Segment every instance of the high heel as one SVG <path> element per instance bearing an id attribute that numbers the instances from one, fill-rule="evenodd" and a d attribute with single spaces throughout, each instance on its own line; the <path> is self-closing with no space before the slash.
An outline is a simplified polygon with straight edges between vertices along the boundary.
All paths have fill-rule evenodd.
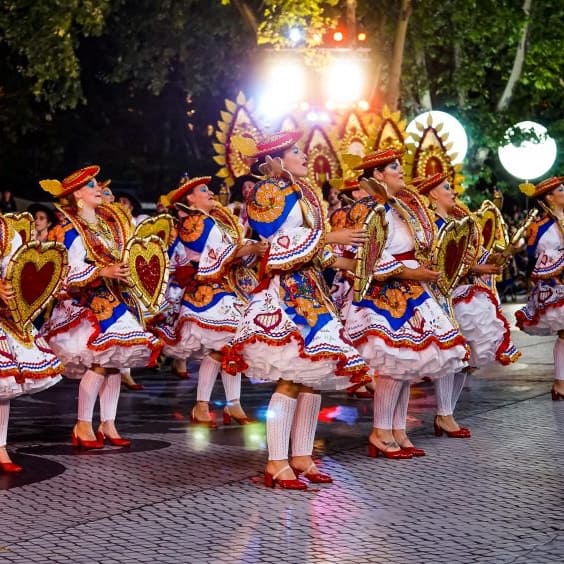
<path id="1" fill-rule="evenodd" d="M 134 391 L 138 391 L 146 389 L 144 388 L 146 387 L 142 384 L 136 383 L 132 384 L 130 383 L 122 382 L 122 386 L 123 385 L 128 389 Z"/>
<path id="2" fill-rule="evenodd" d="M 370 399 L 374 397 L 374 393 L 367 389 L 363 391 L 359 391 L 359 388 L 363 387 L 366 385 L 361 383 L 362 384 L 356 384 L 346 389 L 346 393 L 350 398 L 365 399 Z"/>
<path id="3" fill-rule="evenodd" d="M 423 449 L 414 446 L 408 447 L 404 447 L 400 445 L 400 449 L 404 452 L 406 452 L 412 455 L 412 457 L 421 457 L 426 456 L 426 451 Z"/>
<path id="4" fill-rule="evenodd" d="M 554 386 L 551 389 L 551 393 L 552 401 L 555 401 L 564 400 L 564 394 L 562 394 L 555 389 Z"/>
<path id="5" fill-rule="evenodd" d="M 194 414 L 194 409 L 196 408 L 193 408 L 190 415 L 191 422 L 192 424 L 197 425 L 208 427 L 210 429 L 217 429 L 217 424 L 212 420 L 200 420 L 196 418 Z"/>
<path id="6" fill-rule="evenodd" d="M 76 430 L 74 428 L 71 434 L 71 443 L 73 447 L 77 448 L 81 448 L 89 450 L 92 449 L 99 449 L 103 448 L 103 440 L 100 440 L 98 434 L 96 434 L 96 440 L 86 440 L 82 439 L 76 434 Z"/>
<path id="7" fill-rule="evenodd" d="M 299 490 L 307 490 L 307 484 L 296 478 L 294 479 L 286 479 L 288 480 L 279 479 L 278 476 L 286 470 L 291 469 L 289 465 L 283 466 L 283 468 L 273 475 L 265 470 L 264 473 L 264 482 L 265 486 L 274 488 L 277 483 L 282 489 Z"/>
<path id="8" fill-rule="evenodd" d="M 385 458 L 392 459 L 409 459 L 413 457 L 412 454 L 407 452 L 400 448 L 399 450 L 395 451 L 389 451 L 381 448 L 375 445 L 369 440 L 368 444 L 368 448 L 369 456 L 374 458 L 379 456 L 381 453 Z M 393 446 L 396 441 L 389 443 L 381 442 L 385 446 Z"/>
<path id="9" fill-rule="evenodd" d="M 225 406 L 223 413 L 223 425 L 230 425 L 233 419 L 237 424 L 242 425 L 246 425 L 256 423 L 256 419 L 250 418 L 246 416 L 241 418 L 236 417 L 229 412 L 228 406 Z"/>
<path id="10" fill-rule="evenodd" d="M 320 472 L 314 473 L 310 471 L 316 467 L 315 463 L 312 463 L 305 472 L 291 465 L 290 467 L 298 479 L 300 474 L 301 474 L 312 483 L 323 484 L 333 483 L 333 479 L 330 475 L 321 473 Z"/>
<path id="11" fill-rule="evenodd" d="M 105 441 L 114 446 L 123 447 L 127 447 L 131 446 L 131 440 L 122 438 L 121 437 L 115 438 L 104 434 L 99 428 L 96 434 L 98 440 L 99 440 L 103 445 Z"/>
<path id="12" fill-rule="evenodd" d="M 12 462 L 0 462 L 0 470 L 1 470 L 5 473 L 18 473 L 22 471 L 24 469 L 21 466 Z"/>
<path id="13" fill-rule="evenodd" d="M 471 432 L 468 428 L 464 427 L 460 427 L 457 431 L 449 431 L 444 429 L 439 425 L 438 420 L 438 416 L 435 416 L 433 424 L 434 430 L 434 434 L 438 437 L 444 434 L 451 438 L 471 438 Z"/>

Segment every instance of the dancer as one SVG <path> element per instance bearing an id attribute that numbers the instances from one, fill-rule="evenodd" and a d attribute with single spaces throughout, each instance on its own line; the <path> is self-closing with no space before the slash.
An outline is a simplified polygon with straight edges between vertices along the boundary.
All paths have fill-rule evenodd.
<path id="1" fill-rule="evenodd" d="M 72 433 L 72 445 L 84 448 L 102 448 L 104 440 L 118 446 L 128 446 L 130 441 L 120 437 L 115 425 L 120 389 L 120 368 L 124 366 L 133 367 L 150 366 L 154 364 L 162 346 L 156 337 L 144 330 L 126 304 L 129 300 L 121 284 L 129 280 L 129 268 L 119 260 L 130 232 L 130 225 L 124 220 L 124 216 L 103 202 L 102 191 L 96 179 L 100 167 L 93 165 L 77 170 L 62 181 L 44 180 L 40 182 L 41 187 L 59 199 L 59 209 L 65 214 L 64 243 L 68 250 L 70 270 L 66 279 L 64 291 L 56 303 L 50 319 L 44 329 L 48 342 L 65 364 L 65 375 L 71 378 L 81 378 L 78 402 L 78 419 Z M 100 425 L 96 434 L 92 427 L 93 408 L 98 395 L 100 396 Z"/>
<path id="2" fill-rule="evenodd" d="M 311 482 L 326 483 L 333 481 L 329 475 L 320 473 L 312 459 L 313 444 L 321 400 L 318 390 L 344 389 L 352 383 L 365 381 L 367 367 L 347 337 L 325 287 L 321 270 L 329 265 L 347 269 L 353 267 L 352 260 L 338 259 L 325 248 L 326 244 L 364 243 L 365 237 L 361 231 L 344 230 L 328 232 L 319 198 L 303 180 L 307 175 L 307 157 L 296 145 L 302 132 L 288 131 L 271 135 L 258 143 L 249 138 L 235 138 L 236 147 L 247 156 L 256 160 L 255 166 L 266 165 L 271 170 L 263 169 L 269 178 L 256 184 L 247 202 L 249 225 L 270 245 L 260 267 L 261 279 L 229 349 L 225 365 L 230 370 L 244 369 L 246 375 L 253 379 L 276 382 L 276 388 L 269 404 L 266 424 L 267 430 L 268 460 L 264 474 L 265 484 L 290 489 L 306 489 L 307 485 L 296 477 L 302 472 Z M 292 445 L 292 457 L 288 460 L 290 440 Z"/>
<path id="3" fill-rule="evenodd" d="M 488 263 L 489 253 L 482 249 L 477 252 L 478 257 L 469 274 L 453 291 L 452 298 L 455 318 L 471 350 L 468 369 L 435 380 L 435 387 L 437 402 L 437 415 L 434 421 L 434 429 L 437 436 L 446 435 L 453 438 L 468 438 L 472 435 L 468 428 L 459 426 L 454 417 L 454 411 L 469 370 L 480 368 L 497 360 L 503 366 L 515 361 L 521 356 L 511 341 L 510 326 L 501 311 L 499 300 L 487 283 L 482 277 L 495 275 L 501 273 L 503 267 Z M 430 209 L 434 211 L 436 227 L 440 230 L 452 216 L 458 219 L 469 214 L 457 202 L 455 193 L 448 180 L 448 174 L 440 173 L 431 176 L 419 183 L 417 188 L 420 195 L 428 197 Z"/>
<path id="4" fill-rule="evenodd" d="M 24 339 L 22 335 L 10 328 L 5 319 L 0 317 L 0 340 L 2 344 L 2 354 L 0 358 L 0 470 L 6 473 L 16 473 L 22 471 L 22 467 L 13 463 L 6 449 L 7 433 L 11 399 L 26 394 L 31 394 L 47 389 L 60 381 L 63 367 L 60 361 L 53 353 L 43 338 L 32 328 L 28 339 Z M 9 227 L 7 222 L 0 215 L 0 253 L 1 261 L 0 284 L 0 298 L 4 305 L 18 298 L 14 289 L 4 278 L 9 261 L 22 244 L 21 236 Z"/>
<path id="5" fill-rule="evenodd" d="M 265 243 L 252 242 L 244 239 L 241 224 L 231 212 L 216 201 L 213 193 L 208 187 L 212 177 L 186 178 L 178 188 L 167 195 L 169 202 L 176 205 L 184 215 L 178 226 L 178 237 L 186 249 L 188 257 L 196 265 L 193 279 L 186 279 L 180 312 L 173 333 L 169 327 L 156 328 L 157 333 L 165 340 L 164 354 L 185 360 L 190 355 L 204 355 L 200 365 L 197 392 L 197 402 L 191 413 L 191 422 L 213 428 L 217 427 L 209 410 L 209 403 L 214 384 L 221 367 L 223 347 L 231 341 L 247 301 L 247 293 L 252 291 L 254 279 L 246 267 L 250 266 L 255 257 L 263 255 L 267 247 Z M 227 403 L 224 409 L 224 424 L 230 424 L 232 420 L 242 425 L 253 422 L 245 413 L 240 404 L 241 374 L 230 375 L 223 371 L 222 377 Z"/>
<path id="6" fill-rule="evenodd" d="M 564 176 L 548 178 L 535 186 L 526 184 L 520 188 L 528 196 L 536 199 L 545 212 L 544 216 L 531 227 L 527 243 L 527 250 L 532 279 L 534 286 L 529 295 L 526 306 L 516 313 L 517 325 L 523 331 L 531 335 L 557 335 L 554 350 L 555 377 L 551 391 L 553 401 L 564 399 L 564 285 L 563 278 L 564 256 Z"/>
<path id="7" fill-rule="evenodd" d="M 385 149 L 366 155 L 354 169 L 362 171 L 361 178 L 372 178 L 387 188 L 386 216 L 389 227 L 388 239 L 374 274 L 374 278 L 364 298 L 349 308 L 345 325 L 356 347 L 376 373 L 374 403 L 374 427 L 369 439 L 369 455 L 374 456 L 383 455 L 387 458 L 402 459 L 425 455 L 425 450 L 413 446 L 406 432 L 406 425 L 410 383 L 425 377 L 433 379 L 447 377 L 460 371 L 466 366 L 467 351 L 463 337 L 447 317 L 438 303 L 427 290 L 425 283 L 434 283 L 440 274 L 421 265 L 416 256 L 425 255 L 430 250 L 434 236 L 434 225 L 424 206 L 415 193 L 406 188 L 400 161 L 403 152 L 392 149 Z M 377 202 L 373 196 L 356 202 L 356 206 L 370 210 Z M 351 210 L 350 215 L 357 215 L 361 222 L 363 214 Z"/>

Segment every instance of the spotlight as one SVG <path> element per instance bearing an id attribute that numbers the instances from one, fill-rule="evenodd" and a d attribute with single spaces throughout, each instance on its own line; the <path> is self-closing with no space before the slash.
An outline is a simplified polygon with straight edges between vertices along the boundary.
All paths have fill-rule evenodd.
<path id="1" fill-rule="evenodd" d="M 338 31 L 335 31 L 333 35 L 333 39 L 335 42 L 339 42 L 343 41 L 344 37 L 344 35 L 342 32 Z"/>

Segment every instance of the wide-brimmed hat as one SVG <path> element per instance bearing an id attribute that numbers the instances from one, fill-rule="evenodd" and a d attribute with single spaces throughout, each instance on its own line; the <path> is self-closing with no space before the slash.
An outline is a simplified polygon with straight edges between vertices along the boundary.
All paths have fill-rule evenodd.
<path id="1" fill-rule="evenodd" d="M 564 176 L 556 176 L 544 180 L 535 186 L 535 185 L 529 183 L 521 184 L 519 187 L 522 192 L 529 197 L 538 198 L 550 192 L 559 186 L 559 185 L 564 184 Z"/>
<path id="2" fill-rule="evenodd" d="M 360 159 L 352 168 L 354 170 L 364 170 L 374 168 L 379 168 L 387 165 L 397 160 L 401 160 L 405 150 L 401 149 L 389 148 L 377 151 L 368 154 L 361 158 L 357 157 Z"/>
<path id="3" fill-rule="evenodd" d="M 231 143 L 233 147 L 247 157 L 254 159 L 259 159 L 264 156 L 268 155 L 291 148 L 302 136 L 304 132 L 297 130 L 292 131 L 283 131 L 264 136 L 257 140 L 249 136 L 233 136 Z"/>
<path id="4" fill-rule="evenodd" d="M 47 192 L 58 198 L 63 198 L 69 195 L 83 186 L 92 179 L 96 177 L 100 170 L 99 165 L 91 165 L 79 169 L 67 176 L 61 181 L 53 179 L 46 179 L 39 182 L 40 186 Z"/>
<path id="5" fill-rule="evenodd" d="M 412 183 L 416 188 L 420 194 L 425 195 L 429 193 L 433 189 L 439 186 L 449 177 L 448 173 L 437 173 L 419 181 L 416 184 Z"/>
<path id="6" fill-rule="evenodd" d="M 184 178 L 179 187 L 160 197 L 160 201 L 165 207 L 169 207 L 175 203 L 178 202 L 194 188 L 199 185 L 203 184 L 207 186 L 211 182 L 212 178 L 211 176 L 202 176 L 204 177 Z"/>

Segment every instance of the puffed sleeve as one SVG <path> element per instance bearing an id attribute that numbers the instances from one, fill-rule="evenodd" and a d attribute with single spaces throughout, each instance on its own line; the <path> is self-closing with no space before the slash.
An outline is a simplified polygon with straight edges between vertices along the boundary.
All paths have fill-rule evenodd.
<path id="1" fill-rule="evenodd" d="M 553 278 L 560 275 L 564 267 L 564 251 L 562 244 L 562 236 L 558 226 L 554 221 L 546 231 L 538 236 L 535 252 L 537 258 L 531 276 L 534 279 L 546 279 Z"/>
<path id="2" fill-rule="evenodd" d="M 218 280 L 225 276 L 231 264 L 236 258 L 237 246 L 227 233 L 220 229 L 212 218 L 208 217 L 201 213 L 194 213 L 184 218 L 178 234 L 185 246 L 198 256 L 199 267 L 197 278 L 202 279 Z"/>
<path id="3" fill-rule="evenodd" d="M 82 240 L 76 229 L 70 228 L 65 231 L 63 242 L 64 246 L 67 248 L 68 254 L 69 270 L 65 284 L 68 287 L 74 286 L 79 287 L 87 286 L 99 278 L 101 268 L 92 263 L 87 260 L 87 252 Z"/>
<path id="4" fill-rule="evenodd" d="M 263 238 L 270 242 L 270 247 L 266 258 L 263 262 L 266 272 L 294 270 L 312 261 L 318 254 L 322 252 L 325 245 L 325 235 L 323 228 L 313 229 L 303 225 L 303 213 L 299 202 L 301 195 L 291 184 L 283 180 L 278 181 L 270 179 L 256 184 L 247 206 L 249 221 L 250 226 Z"/>

